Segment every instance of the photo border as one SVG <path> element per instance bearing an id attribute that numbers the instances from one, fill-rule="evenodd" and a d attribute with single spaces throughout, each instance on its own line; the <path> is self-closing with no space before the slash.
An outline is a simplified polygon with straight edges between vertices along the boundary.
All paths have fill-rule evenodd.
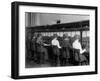
<path id="1" fill-rule="evenodd" d="M 98 73 L 97 66 L 98 68 L 97 63 L 97 59 L 98 61 L 97 56 L 97 50 L 98 52 L 97 43 L 98 45 L 97 36 L 98 36 L 97 33 L 97 23 L 98 25 L 97 16 L 98 10 L 96 6 L 88 6 L 74 5 L 54 4 L 43 3 L 39 3 L 23 2 L 12 2 L 11 11 L 12 9 L 11 13 L 12 17 L 11 18 L 11 24 L 12 22 L 11 26 L 12 24 L 11 33 L 11 53 L 12 51 L 11 56 L 11 77 L 14 79 L 18 79 L 33 78 L 37 78 L 48 77 L 52 77 L 65 76 L 80 75 L 96 74 Z M 84 9 L 95 10 L 95 71 L 87 72 L 81 72 L 71 73 L 67 73 L 51 74 L 36 75 L 32 75 L 20 76 L 19 73 L 19 7 L 20 5 L 29 6 L 36 6 L 49 7 L 64 8 L 69 8 L 80 9 Z"/>

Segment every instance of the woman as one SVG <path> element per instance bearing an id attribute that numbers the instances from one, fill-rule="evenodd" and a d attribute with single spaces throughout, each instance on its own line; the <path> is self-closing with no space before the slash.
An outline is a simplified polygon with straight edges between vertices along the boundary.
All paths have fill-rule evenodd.
<path id="1" fill-rule="evenodd" d="M 62 46 L 62 54 L 61 55 L 62 59 L 61 57 L 62 61 L 62 65 L 66 65 L 66 64 L 69 60 L 70 56 L 69 52 L 70 54 L 69 50 L 71 46 L 70 41 L 68 35 L 69 34 L 65 34 L 63 35 Z"/>
<path id="2" fill-rule="evenodd" d="M 52 41 L 51 41 L 53 53 L 54 60 L 53 60 L 55 64 L 55 66 L 59 66 L 60 64 L 60 49 L 61 47 L 57 38 L 58 37 L 57 34 L 54 34 Z"/>
<path id="3" fill-rule="evenodd" d="M 44 63 L 47 59 L 48 61 L 48 54 L 47 50 L 44 46 L 44 42 L 43 38 L 41 34 L 39 34 L 36 42 L 37 43 L 37 47 L 38 57 L 40 59 L 40 63 Z"/>
<path id="4" fill-rule="evenodd" d="M 87 62 L 87 60 L 85 56 L 82 54 L 86 52 L 86 51 L 85 47 L 83 50 L 81 44 L 79 40 L 80 40 L 80 36 L 79 35 L 75 35 L 74 37 L 75 39 L 72 45 L 74 49 L 80 50 L 79 51 L 80 55 L 79 53 L 80 62 Z"/>

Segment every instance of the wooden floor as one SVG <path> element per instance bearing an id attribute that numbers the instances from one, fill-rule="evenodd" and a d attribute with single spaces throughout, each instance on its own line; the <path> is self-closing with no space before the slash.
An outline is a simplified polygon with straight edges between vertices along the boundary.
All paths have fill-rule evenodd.
<path id="1" fill-rule="evenodd" d="M 34 68 L 47 67 L 55 67 L 68 66 L 75 66 L 72 64 L 67 62 L 67 63 L 63 65 L 59 64 L 59 63 L 55 65 L 54 63 L 51 63 L 47 61 L 44 63 L 37 63 L 33 60 L 29 61 L 27 61 L 26 64 L 26 68 Z"/>

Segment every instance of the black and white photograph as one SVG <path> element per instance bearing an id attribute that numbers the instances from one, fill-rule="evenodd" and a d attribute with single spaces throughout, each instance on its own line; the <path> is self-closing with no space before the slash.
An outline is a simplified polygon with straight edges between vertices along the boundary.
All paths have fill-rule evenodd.
<path id="1" fill-rule="evenodd" d="M 15 79 L 36 78 L 48 77 L 65 76 L 80 75 L 97 74 L 97 7 L 95 6 L 67 5 L 55 4 L 41 3 L 21 2 L 13 2 L 12 5 L 12 58 L 11 63 L 12 67 L 11 72 L 11 77 Z"/>
<path id="2" fill-rule="evenodd" d="M 38 67 L 36 68 L 45 67 L 53 67 L 70 66 L 83 66 L 89 65 L 89 59 L 90 49 L 89 51 L 90 45 L 90 38 L 89 31 L 90 33 L 89 27 L 90 29 L 89 20 L 90 22 L 90 17 L 89 15 L 71 14 L 65 14 L 47 13 L 39 13 L 25 12 L 25 56 L 25 67 L 27 68 L 31 68 Z"/>

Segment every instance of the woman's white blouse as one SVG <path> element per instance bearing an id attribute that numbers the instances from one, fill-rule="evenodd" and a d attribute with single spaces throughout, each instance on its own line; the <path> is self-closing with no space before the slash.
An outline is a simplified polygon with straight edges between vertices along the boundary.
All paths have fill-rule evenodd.
<path id="1" fill-rule="evenodd" d="M 86 50 L 87 49 L 82 49 L 81 42 L 80 44 L 79 40 L 75 40 L 72 45 L 74 47 L 72 48 L 79 49 L 80 50 L 80 54 L 84 53 Z"/>
<path id="2" fill-rule="evenodd" d="M 51 42 L 51 44 L 58 47 L 58 48 L 62 48 L 61 47 L 58 40 L 57 39 L 53 39 Z"/>

